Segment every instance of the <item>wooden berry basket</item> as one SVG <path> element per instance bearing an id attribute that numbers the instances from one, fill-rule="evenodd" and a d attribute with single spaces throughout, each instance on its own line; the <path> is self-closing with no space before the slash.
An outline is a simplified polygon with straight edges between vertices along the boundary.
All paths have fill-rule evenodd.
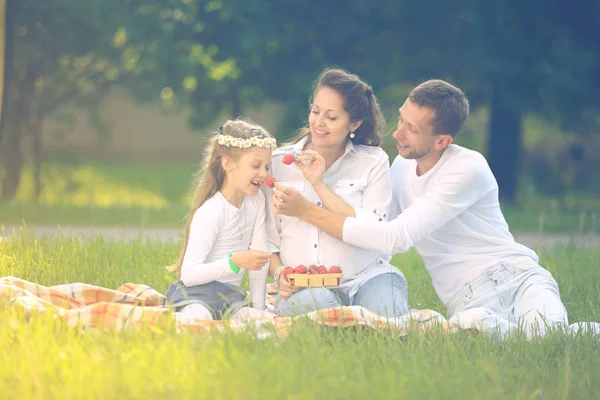
<path id="1" fill-rule="evenodd" d="M 290 282 L 291 286 L 296 287 L 330 287 L 339 286 L 343 275 L 342 273 L 313 274 L 308 273 L 304 274 L 292 274 L 294 273 L 286 275 Z"/>

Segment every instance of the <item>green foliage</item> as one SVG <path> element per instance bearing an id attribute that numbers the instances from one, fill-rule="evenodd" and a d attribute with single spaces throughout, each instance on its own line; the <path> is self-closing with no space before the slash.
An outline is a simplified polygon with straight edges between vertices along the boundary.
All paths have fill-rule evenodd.
<path id="1" fill-rule="evenodd" d="M 90 4 L 67 0 L 40 3 L 28 0 L 21 1 L 15 60 L 15 93 L 23 99 L 13 99 L 13 131 L 23 137 L 36 128 L 31 122 L 72 103 L 93 111 L 102 94 L 116 84 L 127 88 L 139 101 L 160 101 L 165 111 L 185 109 L 195 127 L 207 126 L 218 115 L 234 115 L 267 100 L 283 103 L 283 124 L 277 133 L 281 140 L 289 137 L 305 121 L 314 79 L 324 66 L 339 66 L 358 74 L 372 85 L 386 109 L 394 112 L 403 100 L 408 87 L 424 79 L 442 77 L 465 89 L 473 106 L 488 105 L 492 130 L 487 152 L 502 188 L 516 187 L 518 166 L 504 171 L 503 160 L 513 157 L 518 164 L 522 136 L 517 131 L 523 116 L 535 113 L 576 133 L 597 131 L 600 99 L 598 91 L 587 89 L 595 85 L 600 69 L 599 36 L 594 33 L 595 16 L 600 12 L 600 1 L 586 0 L 574 7 L 566 1 L 547 2 L 538 0 L 525 4 L 515 1 L 482 3 L 469 0 L 428 2 L 426 9 L 418 2 L 381 1 L 370 4 L 360 0 L 326 5 L 314 1 L 301 2 L 194 0 L 102 0 Z M 97 124 L 105 134 L 110 128 L 95 118 Z M 14 181 L 17 174 L 10 171 L 5 176 Z M 20 165 L 22 161 L 11 158 L 11 163 Z M 10 154 L 17 148 L 12 140 Z"/>

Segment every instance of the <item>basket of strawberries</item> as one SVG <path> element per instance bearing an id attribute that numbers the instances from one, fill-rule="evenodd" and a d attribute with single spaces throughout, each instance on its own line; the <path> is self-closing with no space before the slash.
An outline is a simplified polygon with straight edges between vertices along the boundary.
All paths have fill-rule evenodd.
<path id="1" fill-rule="evenodd" d="M 307 267 L 303 265 L 300 265 L 294 268 L 287 266 L 282 272 L 286 277 L 292 287 L 328 287 L 339 286 L 343 275 L 340 267 L 336 266 L 332 266 L 328 269 L 324 264 L 320 266 L 314 265 Z"/>

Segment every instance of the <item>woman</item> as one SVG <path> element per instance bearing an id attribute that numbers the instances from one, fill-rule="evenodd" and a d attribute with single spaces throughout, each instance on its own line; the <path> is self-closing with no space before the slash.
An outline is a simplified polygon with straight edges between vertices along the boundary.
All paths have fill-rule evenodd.
<path id="1" fill-rule="evenodd" d="M 308 124 L 292 142 L 273 153 L 273 174 L 282 185 L 296 189 L 309 200 L 322 207 L 351 216 L 386 221 L 392 199 L 392 195 L 388 156 L 379 146 L 382 136 L 384 121 L 378 102 L 370 87 L 357 76 L 339 69 L 325 69 L 316 81 Z M 274 311 L 286 316 L 328 308 L 354 305 L 361 306 L 380 315 L 391 317 L 402 315 L 408 311 L 407 283 L 402 273 L 390 264 L 390 256 L 375 251 L 362 249 L 345 243 L 298 219 L 274 214 L 272 210 L 272 195 L 267 195 L 267 230 L 270 249 L 273 253 L 270 272 L 280 287 Z M 343 270 L 343 279 L 339 287 L 332 288 L 314 288 L 294 291 L 284 275 L 281 266 L 307 265 L 340 266 Z M 282 164 L 282 157 L 292 153 L 297 159 L 290 165 Z"/>

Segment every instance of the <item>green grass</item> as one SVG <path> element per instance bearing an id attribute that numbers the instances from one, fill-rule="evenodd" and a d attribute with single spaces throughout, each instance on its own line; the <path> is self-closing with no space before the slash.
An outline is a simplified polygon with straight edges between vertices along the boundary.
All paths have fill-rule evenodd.
<path id="1" fill-rule="evenodd" d="M 51 162 L 44 164 L 42 177 L 43 189 L 38 200 L 34 199 L 34 187 L 30 166 L 25 169 L 16 200 L 10 203 L 0 201 L 0 225 L 61 225 L 94 226 L 165 227 L 182 227 L 191 194 L 191 178 L 197 166 L 186 164 L 142 164 L 90 161 L 84 164 L 70 164 Z M 515 232 L 563 232 L 600 233 L 600 197 L 586 195 L 566 195 L 560 198 L 544 198 L 533 195 L 520 196 L 516 205 L 503 207 L 510 229 Z"/>
<path id="2" fill-rule="evenodd" d="M 7 225 L 49 225 L 133 227 L 182 228 L 189 209 L 183 203 L 170 203 L 159 209 L 137 206 L 116 206 L 108 208 L 93 206 L 63 205 L 49 205 L 29 203 L 0 203 L 0 223 Z M 566 211 L 557 213 L 543 208 L 536 210 L 525 209 L 513 206 L 502 209 L 512 232 L 574 233 L 600 233 L 600 219 L 592 212 L 584 212 Z"/>
<path id="3" fill-rule="evenodd" d="M 10 398 L 65 399 L 161 398 L 294 399 L 317 398 L 338 399 L 391 398 L 446 399 L 450 398 L 521 399 L 596 399 L 600 389 L 597 372 L 600 368 L 600 348 L 597 339 L 587 336 L 577 338 L 555 335 L 529 343 L 517 338 L 500 344 L 481 335 L 458 334 L 451 336 L 410 334 L 405 340 L 387 334 L 355 329 L 344 330 L 328 329 L 301 322 L 295 325 L 287 339 L 255 340 L 252 333 L 199 336 L 176 334 L 171 326 L 134 333 L 91 332 L 83 334 L 49 318 L 36 318 L 26 325 L 15 310 L 0 310 L 0 393 L 10 393 Z M 128 244 L 108 242 L 101 237 L 85 242 L 64 238 L 31 238 L 26 236 L 0 241 L 0 276 L 15 276 L 46 285 L 81 282 L 115 288 L 126 282 L 144 283 L 164 293 L 174 277 L 161 268 L 175 260 L 178 249 L 176 244 L 160 244 L 139 240 Z M 600 253 L 579 250 L 568 246 L 541 253 L 542 263 L 557 277 L 571 321 L 600 320 Z M 435 295 L 427 273 L 417 255 L 411 252 L 394 258 L 394 264 L 402 269 L 410 283 L 410 302 L 412 307 L 434 309 L 445 312 Z"/>
<path id="4" fill-rule="evenodd" d="M 130 227 L 183 228 L 189 209 L 184 205 L 178 204 L 166 206 L 160 209 L 155 209 L 144 207 L 113 207 L 109 208 L 89 206 L 59 205 L 27 204 L 20 203 L 10 204 L 0 202 L 0 223 L 7 225 L 47 225 L 54 226 L 58 225 L 114 227 Z"/>

